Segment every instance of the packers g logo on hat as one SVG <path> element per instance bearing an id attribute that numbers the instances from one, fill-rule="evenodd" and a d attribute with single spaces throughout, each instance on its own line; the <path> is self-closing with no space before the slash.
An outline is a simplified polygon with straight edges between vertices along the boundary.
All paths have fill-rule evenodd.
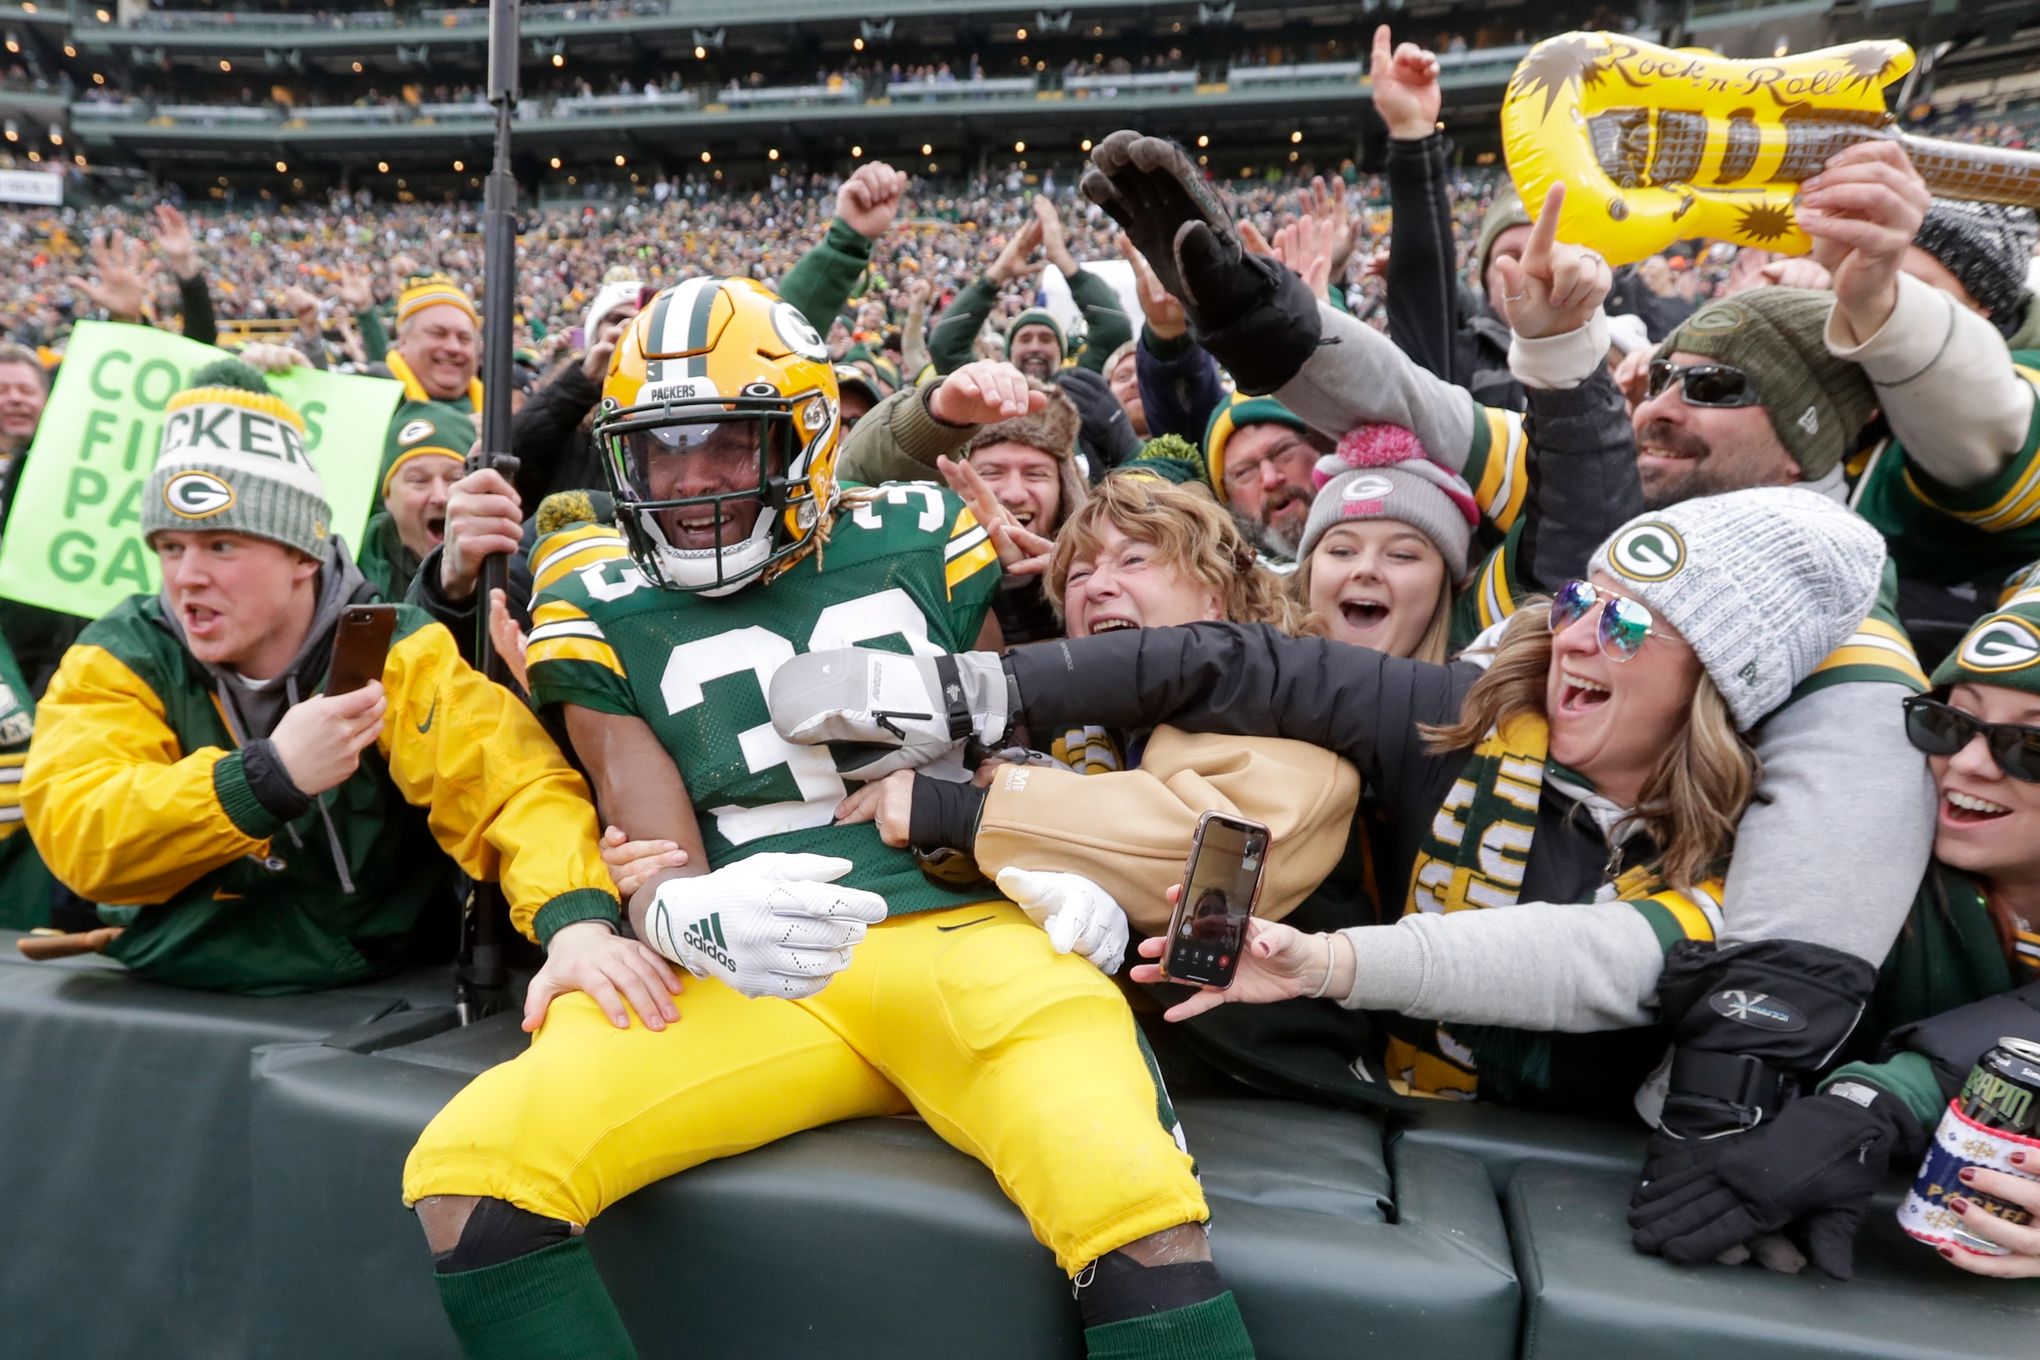
<path id="1" fill-rule="evenodd" d="M 225 511 L 235 505 L 236 493 L 230 485 L 212 472 L 188 471 L 172 477 L 164 487 L 163 496 L 166 506 L 175 514 L 184 519 L 204 519 Z"/>
<path id="2" fill-rule="evenodd" d="M 1963 670 L 1981 673 L 1994 673 L 2020 670 L 2040 662 L 2040 629 L 2016 615 L 1999 615 L 1987 619 L 1971 630 L 1961 645 L 1959 659 Z"/>
<path id="3" fill-rule="evenodd" d="M 1342 498 L 1345 502 L 1376 501 L 1387 498 L 1395 489 L 1393 482 L 1386 476 L 1371 473 L 1357 477 L 1343 489 Z"/>
<path id="4" fill-rule="evenodd" d="M 425 419 L 413 419 L 400 428 L 397 437 L 397 443 L 401 446 L 407 446 L 425 439 L 434 433 L 435 427 L 432 421 Z"/>
<path id="5" fill-rule="evenodd" d="M 1686 546 L 1676 529 L 1662 521 L 1648 521 L 1622 532 L 1608 547 L 1608 560 L 1614 570 L 1624 577 L 1646 583 L 1666 580 L 1678 572 L 1686 561 Z"/>

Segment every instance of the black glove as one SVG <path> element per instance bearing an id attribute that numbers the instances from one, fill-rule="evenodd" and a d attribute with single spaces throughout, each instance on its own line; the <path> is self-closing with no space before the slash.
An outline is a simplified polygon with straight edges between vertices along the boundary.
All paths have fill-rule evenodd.
<path id="1" fill-rule="evenodd" d="M 1097 145 L 1079 187 L 1119 223 L 1149 262 L 1165 289 L 1182 302 L 1197 340 L 1232 373 L 1240 389 L 1251 394 L 1271 393 L 1295 375 L 1319 344 L 1317 300 L 1299 277 L 1272 258 L 1245 253 L 1228 214 L 1187 154 L 1172 142 L 1121 130 Z"/>
<path id="2" fill-rule="evenodd" d="M 1894 1154 L 1916 1143 L 1923 1135 L 1904 1101 L 1862 1083 L 1841 1082 L 1829 1092 L 1796 1101 L 1760 1128 L 1718 1140 L 1723 1146 L 1703 1164 L 1652 1180 L 1638 1191 L 1628 1216 L 1637 1250 L 1683 1264 L 1708 1261 L 1764 1235 L 1786 1231 L 1815 1266 L 1838 1281 L 1852 1278 L 1853 1239 Z"/>
<path id="3" fill-rule="evenodd" d="M 1129 417 L 1102 376 L 1085 368 L 1070 368 L 1057 375 L 1058 386 L 1080 413 L 1080 442 L 1091 461 L 1091 481 L 1136 454 L 1143 444 L 1132 428 Z"/>

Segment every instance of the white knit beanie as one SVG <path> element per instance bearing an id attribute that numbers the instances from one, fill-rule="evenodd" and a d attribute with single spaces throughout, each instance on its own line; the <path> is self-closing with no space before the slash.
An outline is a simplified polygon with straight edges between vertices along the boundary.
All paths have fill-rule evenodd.
<path id="1" fill-rule="evenodd" d="M 1857 629 L 1877 599 L 1886 552 L 1882 537 L 1861 517 L 1816 492 L 1790 487 L 1753 489 L 1689 500 L 1629 521 L 1594 553 L 1588 569 L 1606 574 L 1684 636 L 1726 700 L 1739 730 L 1748 731 L 1774 709 Z"/>

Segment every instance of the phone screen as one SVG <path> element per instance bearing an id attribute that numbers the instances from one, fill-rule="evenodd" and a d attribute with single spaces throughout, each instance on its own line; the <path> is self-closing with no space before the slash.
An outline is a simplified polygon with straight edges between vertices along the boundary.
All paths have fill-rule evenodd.
<path id="1" fill-rule="evenodd" d="M 1264 864 L 1268 838 L 1265 828 L 1231 819 L 1210 818 L 1202 825 L 1196 854 L 1187 874 L 1183 893 L 1171 922 L 1171 937 L 1164 970 L 1171 979 L 1228 986 L 1235 972 Z"/>

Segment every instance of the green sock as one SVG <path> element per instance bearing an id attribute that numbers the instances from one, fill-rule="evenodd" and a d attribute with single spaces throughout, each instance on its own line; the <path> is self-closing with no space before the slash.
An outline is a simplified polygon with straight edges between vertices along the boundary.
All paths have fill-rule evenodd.
<path id="1" fill-rule="evenodd" d="M 637 1360 L 637 1353 L 581 1237 L 574 1237 L 512 1260 L 471 1271 L 435 1275 L 446 1312 L 469 1360 L 547 1360 L 568 1355 L 578 1360 Z"/>
<path id="2" fill-rule="evenodd" d="M 1254 1351 L 1232 1293 L 1228 1291 L 1216 1297 L 1163 1312 L 1085 1329 L 1088 1360 L 1250 1360 L 1254 1360 Z"/>

